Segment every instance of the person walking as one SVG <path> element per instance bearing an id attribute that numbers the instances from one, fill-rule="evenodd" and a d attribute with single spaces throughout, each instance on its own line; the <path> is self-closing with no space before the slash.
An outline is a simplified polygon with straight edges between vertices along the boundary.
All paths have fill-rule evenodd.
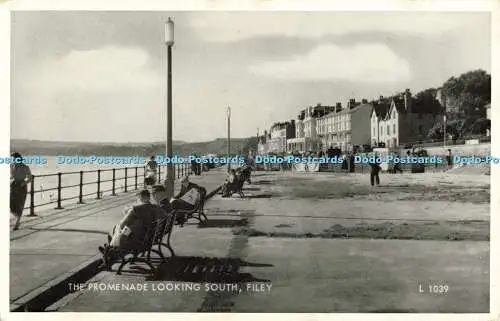
<path id="1" fill-rule="evenodd" d="M 156 184 L 157 179 L 157 175 L 158 163 L 156 162 L 156 158 L 153 154 L 150 159 L 146 165 L 145 172 L 144 188 L 151 187 Z"/>
<path id="2" fill-rule="evenodd" d="M 370 182 L 371 186 L 375 186 L 375 182 L 377 186 L 378 185 L 380 184 L 379 172 L 381 171 L 381 168 L 376 159 L 378 157 L 377 154 L 375 157 L 375 161 L 374 162 L 370 162 L 369 164 L 371 168 L 370 177 Z"/>
<path id="3" fill-rule="evenodd" d="M 448 149 L 448 154 L 446 158 L 447 160 L 447 164 L 450 170 L 452 168 L 454 164 L 453 163 L 453 159 L 452 150 L 450 149 Z"/>
<path id="4" fill-rule="evenodd" d="M 400 158 L 398 154 L 394 152 L 393 157 L 395 159 L 393 165 L 393 172 L 394 174 L 398 172 L 401 173 L 403 173 L 403 170 L 401 169 Z"/>
<path id="5" fill-rule="evenodd" d="M 349 172 L 351 173 L 355 173 L 355 154 L 352 150 L 349 155 L 349 164 L 348 162 Z"/>
<path id="6" fill-rule="evenodd" d="M 22 163 L 22 157 L 19 153 L 15 152 L 10 156 L 14 159 L 14 163 L 10 165 L 10 210 L 12 214 L 16 217 L 16 221 L 13 230 L 19 230 L 20 222 L 24 207 L 27 195 L 27 184 L 32 181 L 32 176 L 31 171 L 28 166 Z"/>

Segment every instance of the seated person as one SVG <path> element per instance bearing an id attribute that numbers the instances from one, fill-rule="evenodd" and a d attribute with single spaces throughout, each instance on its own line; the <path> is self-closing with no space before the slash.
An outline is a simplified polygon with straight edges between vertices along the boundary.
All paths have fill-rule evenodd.
<path id="1" fill-rule="evenodd" d="M 250 184 L 251 184 L 251 178 L 250 180 L 252 168 L 248 165 L 244 165 L 243 167 L 239 168 L 240 175 L 242 179 Z"/>
<path id="2" fill-rule="evenodd" d="M 231 192 L 234 191 L 237 182 L 239 178 L 235 170 L 231 169 L 228 175 L 228 177 L 223 185 L 222 190 L 222 197 L 227 197 L 231 196 Z"/>
<path id="3" fill-rule="evenodd" d="M 186 222 L 186 217 L 185 212 L 190 212 L 195 210 L 198 202 L 202 196 L 201 191 L 202 187 L 194 183 L 190 182 L 188 177 L 183 177 L 181 181 L 181 188 L 180 192 L 176 195 L 169 201 L 166 197 L 167 194 L 165 188 L 162 186 L 155 186 L 154 189 L 156 192 L 155 198 L 160 206 L 164 208 L 168 212 L 174 210 L 178 210 L 176 217 L 176 222 L 182 226 Z"/>
<path id="4" fill-rule="evenodd" d="M 165 215 L 164 211 L 157 205 L 151 204 L 151 196 L 149 190 L 143 190 L 137 194 L 139 196 L 137 204 L 125 210 L 125 216 L 114 228 L 111 235 L 107 235 L 109 244 L 105 244 L 99 247 L 99 251 L 103 254 L 104 258 L 103 266 L 110 267 L 114 260 L 121 251 L 126 251 L 141 250 L 145 240 L 155 223 Z"/>
<path id="5" fill-rule="evenodd" d="M 158 205 L 168 213 L 171 211 L 170 201 L 168 199 L 168 195 L 167 195 L 165 187 L 162 185 L 154 185 L 152 189 L 152 196 L 156 204 Z"/>

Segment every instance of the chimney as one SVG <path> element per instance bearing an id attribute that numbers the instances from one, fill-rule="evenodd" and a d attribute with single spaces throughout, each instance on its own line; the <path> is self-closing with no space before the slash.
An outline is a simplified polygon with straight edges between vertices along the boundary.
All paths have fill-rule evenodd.
<path id="1" fill-rule="evenodd" d="M 339 102 L 337 102 L 336 105 L 335 112 L 340 112 L 342 109 L 342 104 Z"/>
<path id="2" fill-rule="evenodd" d="M 411 113 L 412 111 L 412 95 L 410 89 L 406 89 L 404 95 L 404 97 L 405 109 L 407 113 Z"/>
<path id="3" fill-rule="evenodd" d="M 348 105 L 348 109 L 350 109 L 354 108 L 356 103 L 355 99 L 350 99 Z"/>
<path id="4" fill-rule="evenodd" d="M 362 99 L 362 104 L 367 104 L 368 102 L 368 100 L 366 99 Z"/>

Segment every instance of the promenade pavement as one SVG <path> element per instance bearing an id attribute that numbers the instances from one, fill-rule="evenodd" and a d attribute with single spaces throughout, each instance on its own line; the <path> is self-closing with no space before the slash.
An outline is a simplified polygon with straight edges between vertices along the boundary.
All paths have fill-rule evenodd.
<path id="1" fill-rule="evenodd" d="M 346 312 L 485 313 L 489 311 L 489 179 L 445 174 L 425 174 L 382 175 L 382 186 L 369 187 L 367 175 L 347 174 L 278 172 L 256 173 L 244 191 L 246 198 L 222 198 L 217 195 L 205 206 L 209 222 L 207 226 L 188 225 L 174 231 L 173 244 L 178 256 L 166 262 L 152 281 L 130 269 L 121 276 L 111 272 L 100 272 L 88 283 L 108 286 L 131 285 L 136 287 L 118 290 L 93 288 L 72 293 L 48 310 L 66 312 L 266 312 L 295 313 Z M 213 283 L 219 283 L 219 291 L 206 291 Z M 433 289 L 442 289 L 442 293 L 430 293 L 429 286 Z M 235 282 L 239 284 L 237 289 L 230 288 Z"/>
<path id="2" fill-rule="evenodd" d="M 124 207 L 136 201 L 136 190 L 130 192 L 111 197 L 106 197 L 102 200 L 86 205 L 81 205 L 58 212 L 53 211 L 48 215 L 41 213 L 39 217 L 31 218 L 23 223 L 20 230 L 11 232 L 10 237 L 10 300 L 11 304 L 43 286 L 51 281 L 93 258 L 98 254 L 97 247 L 106 241 L 106 235 L 122 217 Z M 191 176 L 192 181 L 206 187 L 209 193 L 217 188 L 224 180 L 226 173 L 221 169 L 216 169 L 209 172 L 205 172 L 200 176 Z M 176 192 L 180 191 L 179 179 L 175 183 Z"/>

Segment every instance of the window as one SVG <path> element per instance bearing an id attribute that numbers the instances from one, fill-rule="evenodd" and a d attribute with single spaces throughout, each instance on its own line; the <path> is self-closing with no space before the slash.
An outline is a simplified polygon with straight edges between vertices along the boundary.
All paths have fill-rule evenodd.
<path id="1" fill-rule="evenodd" d="M 387 125 L 387 133 L 389 136 L 390 132 L 390 125 Z"/>
<path id="2" fill-rule="evenodd" d="M 383 132 L 383 126 L 380 126 L 380 133 L 382 136 Z"/>
<path id="3" fill-rule="evenodd" d="M 395 136 L 396 132 L 396 126 L 397 125 L 393 124 L 393 133 Z"/>
<path id="4" fill-rule="evenodd" d="M 373 128 L 373 136 L 377 135 L 376 134 L 376 130 L 377 129 Z"/>
<path id="5" fill-rule="evenodd" d="M 394 109 L 393 114 L 393 118 L 397 117 L 396 116 L 396 113 Z"/>

